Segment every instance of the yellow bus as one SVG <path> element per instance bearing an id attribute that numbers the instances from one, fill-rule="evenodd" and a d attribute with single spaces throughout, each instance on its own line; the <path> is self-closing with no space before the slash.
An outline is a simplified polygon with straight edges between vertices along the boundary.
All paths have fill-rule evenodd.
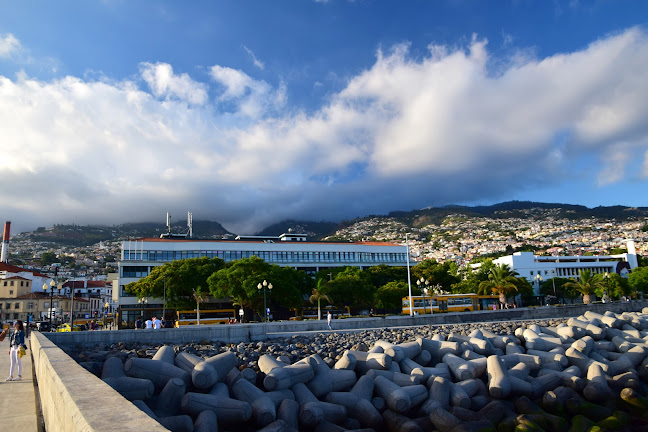
<path id="1" fill-rule="evenodd" d="M 321 308 L 321 313 L 322 319 L 326 319 L 327 314 L 330 310 L 332 316 L 337 319 L 343 317 L 350 317 L 351 315 L 349 306 L 345 306 L 340 308 L 333 306 L 327 306 Z M 304 308 L 295 310 L 295 316 L 290 318 L 290 320 L 318 319 L 318 311 L 317 307 L 308 307 Z"/>
<path id="2" fill-rule="evenodd" d="M 464 312 L 480 310 L 492 310 L 492 305 L 499 303 L 499 297 L 494 295 L 480 295 L 472 293 L 466 294 L 451 294 L 428 296 L 412 296 L 413 304 L 413 312 L 418 315 L 431 313 L 450 312 Z M 402 297 L 402 313 L 406 314 L 410 314 L 410 306 L 409 297 Z"/>
<path id="3" fill-rule="evenodd" d="M 212 309 L 200 310 L 200 325 L 217 324 L 226 324 L 231 322 L 236 319 L 236 310 L 232 308 L 233 309 Z M 181 310 L 177 312 L 177 319 L 175 325 L 177 327 L 184 325 L 193 325 L 198 324 L 197 310 Z"/>

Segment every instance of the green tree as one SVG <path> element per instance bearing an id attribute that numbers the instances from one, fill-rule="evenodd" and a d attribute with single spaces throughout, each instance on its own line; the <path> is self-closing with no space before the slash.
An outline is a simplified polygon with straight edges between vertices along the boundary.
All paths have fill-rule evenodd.
<path id="1" fill-rule="evenodd" d="M 383 265 L 373 266 L 366 269 L 363 271 L 368 275 L 369 279 L 376 289 L 390 282 L 401 281 L 407 281 L 407 267 L 391 266 Z"/>
<path id="2" fill-rule="evenodd" d="M 356 267 L 344 267 L 342 271 L 338 271 L 334 278 L 326 283 L 324 289 L 324 293 L 332 297 L 337 306 L 348 306 L 353 307 L 372 306 L 375 289 L 371 283 L 366 273 Z"/>
<path id="3" fill-rule="evenodd" d="M 430 286 L 440 285 L 444 290 L 449 291 L 452 286 L 460 282 L 458 271 L 456 264 L 449 262 L 439 263 L 432 259 L 427 259 L 412 268 L 411 272 L 413 279 L 413 283 L 422 278 L 428 281 Z"/>
<path id="4" fill-rule="evenodd" d="M 403 281 L 392 281 L 378 288 L 375 295 L 375 303 L 378 308 L 389 310 L 397 310 L 400 312 L 402 309 L 402 298 L 408 296 L 409 292 L 409 288 L 407 283 Z"/>
<path id="5" fill-rule="evenodd" d="M 263 289 L 258 289 L 258 284 L 265 280 L 273 285 L 272 290 L 265 291 L 270 297 L 268 305 L 274 303 L 286 307 L 300 307 L 303 301 L 302 296 L 296 285 L 294 269 L 283 269 L 278 266 L 269 264 L 255 256 L 249 258 L 245 258 L 227 263 L 226 267 L 211 275 L 207 280 L 209 290 L 215 298 L 228 298 L 236 305 L 244 309 L 250 309 L 263 316 Z"/>
<path id="6" fill-rule="evenodd" d="M 580 277 L 578 281 L 573 279 L 564 285 L 568 288 L 573 289 L 583 295 L 583 303 L 587 304 L 591 303 L 591 295 L 595 293 L 597 290 L 602 288 L 603 284 L 599 275 L 594 275 L 589 269 L 584 269 L 579 272 Z"/>
<path id="7" fill-rule="evenodd" d="M 508 265 L 503 264 L 501 265 L 495 265 L 490 271 L 488 275 L 488 280 L 484 281 L 479 284 L 479 294 L 494 294 L 499 295 L 500 304 L 504 304 L 507 303 L 507 297 L 518 290 L 516 278 Z"/>
<path id="8" fill-rule="evenodd" d="M 544 280 L 540 287 L 540 293 L 544 295 L 554 295 L 558 298 L 568 298 L 573 300 L 576 296 L 573 291 L 565 287 L 565 284 L 571 281 L 570 279 L 566 278 L 554 277 L 556 278 Z M 554 283 L 555 285 L 555 294 L 554 291 Z"/>
<path id="9" fill-rule="evenodd" d="M 628 276 L 628 283 L 630 288 L 632 292 L 637 293 L 648 293 L 648 267 L 636 267 Z"/>
<path id="10" fill-rule="evenodd" d="M 47 266 L 57 262 L 57 258 L 55 253 L 53 252 L 44 252 L 41 256 L 41 263 L 43 266 Z"/>
<path id="11" fill-rule="evenodd" d="M 138 298 L 147 297 L 166 298 L 166 303 L 169 307 L 177 309 L 193 309 L 195 304 L 194 293 L 198 287 L 207 287 L 207 279 L 216 272 L 225 267 L 223 259 L 203 257 L 172 261 L 161 266 L 154 267 L 149 275 L 135 282 L 129 283 L 126 287 L 127 291 L 136 294 Z"/>
<path id="12" fill-rule="evenodd" d="M 334 303 L 331 298 L 323 292 L 322 288 L 323 284 L 322 283 L 322 279 L 317 280 L 317 287 L 312 289 L 312 294 L 309 299 L 310 302 L 313 303 L 317 302 L 318 314 L 318 320 L 322 320 L 321 309 L 321 301 L 323 300 L 330 304 Z"/>

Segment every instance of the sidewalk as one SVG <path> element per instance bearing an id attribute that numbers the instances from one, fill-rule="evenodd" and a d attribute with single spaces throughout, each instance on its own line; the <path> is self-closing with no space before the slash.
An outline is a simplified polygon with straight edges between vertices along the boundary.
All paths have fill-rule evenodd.
<path id="1" fill-rule="evenodd" d="M 5 340 L 0 343 L 0 417 L 2 420 L 2 430 L 11 431 L 38 432 L 38 419 L 39 415 L 37 411 L 35 389 L 32 370 L 33 370 L 31 350 L 27 349 L 27 355 L 22 358 L 22 380 L 8 382 L 4 381 L 9 375 L 10 366 L 9 345 L 9 337 L 7 336 Z"/>

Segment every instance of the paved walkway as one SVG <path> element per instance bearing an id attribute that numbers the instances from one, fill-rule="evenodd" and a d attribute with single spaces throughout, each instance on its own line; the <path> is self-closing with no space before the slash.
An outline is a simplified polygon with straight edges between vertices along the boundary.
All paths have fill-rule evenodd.
<path id="1" fill-rule="evenodd" d="M 39 432 L 38 424 L 39 410 L 36 404 L 36 393 L 37 389 L 34 383 L 32 357 L 30 348 L 27 351 L 27 355 L 22 358 L 22 380 L 9 382 L 5 381 L 9 374 L 10 367 L 9 344 L 9 336 L 2 342 L 0 342 L 0 414 L 1 424 L 0 429 L 4 431 Z"/>

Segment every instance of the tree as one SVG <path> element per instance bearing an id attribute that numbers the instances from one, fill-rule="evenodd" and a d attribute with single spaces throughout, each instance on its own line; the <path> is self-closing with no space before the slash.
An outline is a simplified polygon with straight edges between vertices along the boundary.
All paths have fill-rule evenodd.
<path id="1" fill-rule="evenodd" d="M 491 293 L 499 295 L 499 300 L 502 305 L 507 303 L 507 297 L 511 294 L 518 291 L 514 274 L 506 264 L 496 265 L 490 271 L 488 275 L 488 280 L 482 281 L 479 285 L 479 294 L 487 294 Z"/>
<path id="2" fill-rule="evenodd" d="M 628 276 L 628 283 L 631 290 L 636 293 L 648 293 L 648 267 L 636 267 Z"/>
<path id="3" fill-rule="evenodd" d="M 136 294 L 138 298 L 149 297 L 166 298 L 166 305 L 179 310 L 186 309 L 193 309 L 195 304 L 194 291 L 199 287 L 207 287 L 207 280 L 214 273 L 225 267 L 223 259 L 202 257 L 173 261 L 154 268 L 149 275 L 135 282 L 129 283 L 126 287 L 127 291 Z"/>
<path id="4" fill-rule="evenodd" d="M 591 295 L 595 293 L 597 289 L 601 289 L 604 285 L 600 279 L 599 275 L 595 275 L 587 269 L 579 271 L 580 279 L 570 281 L 564 285 L 568 288 L 573 289 L 583 295 L 583 303 L 587 304 L 591 303 Z"/>
<path id="5" fill-rule="evenodd" d="M 43 266 L 47 266 L 52 264 L 56 262 L 57 258 L 55 253 L 53 252 L 44 252 L 41 256 L 41 263 Z"/>
<path id="6" fill-rule="evenodd" d="M 390 310 L 395 310 L 402 311 L 402 298 L 408 296 L 409 292 L 409 288 L 407 283 L 403 281 L 391 281 L 377 289 L 375 296 L 375 302 L 378 308 Z"/>
<path id="7" fill-rule="evenodd" d="M 371 306 L 373 303 L 375 289 L 371 283 L 366 273 L 356 267 L 344 267 L 341 272 L 340 270 L 331 281 L 327 282 L 324 288 L 324 293 L 332 297 L 338 306 L 349 306 L 353 307 L 366 306 Z"/>
<path id="8" fill-rule="evenodd" d="M 310 302 L 313 303 L 317 302 L 318 312 L 318 320 L 322 320 L 321 313 L 321 301 L 323 300 L 329 303 L 333 303 L 332 299 L 322 291 L 322 281 L 320 278 L 317 282 L 317 287 L 312 289 L 312 294 L 309 299 Z"/>
<path id="9" fill-rule="evenodd" d="M 300 307 L 303 301 L 301 294 L 297 288 L 297 278 L 296 270 L 269 264 L 254 255 L 250 258 L 245 258 L 227 263 L 226 267 L 211 275 L 207 281 L 210 293 L 217 298 L 229 298 L 235 305 L 254 310 L 261 316 L 263 309 L 263 292 L 258 289 L 258 284 L 265 280 L 273 284 L 273 289 L 268 292 L 271 296 L 270 302 L 287 307 Z"/>
<path id="10" fill-rule="evenodd" d="M 372 284 L 377 289 L 390 282 L 399 281 L 407 281 L 407 267 L 389 266 L 382 264 L 380 265 L 370 267 L 364 270 Z"/>
<path id="11" fill-rule="evenodd" d="M 554 295 L 559 298 L 568 298 L 572 299 L 576 296 L 573 291 L 565 287 L 566 283 L 570 282 L 570 279 L 566 278 L 555 277 L 555 278 L 544 280 L 541 284 L 540 289 L 540 293 L 544 295 Z M 554 291 L 554 284 L 555 286 L 555 294 Z"/>
<path id="12" fill-rule="evenodd" d="M 415 281 L 422 278 L 428 281 L 430 286 L 439 285 L 446 290 L 450 290 L 453 285 L 459 283 L 460 279 L 457 274 L 458 273 L 458 269 L 455 263 L 448 262 L 440 263 L 433 259 L 427 259 L 412 268 L 412 275 Z"/>

